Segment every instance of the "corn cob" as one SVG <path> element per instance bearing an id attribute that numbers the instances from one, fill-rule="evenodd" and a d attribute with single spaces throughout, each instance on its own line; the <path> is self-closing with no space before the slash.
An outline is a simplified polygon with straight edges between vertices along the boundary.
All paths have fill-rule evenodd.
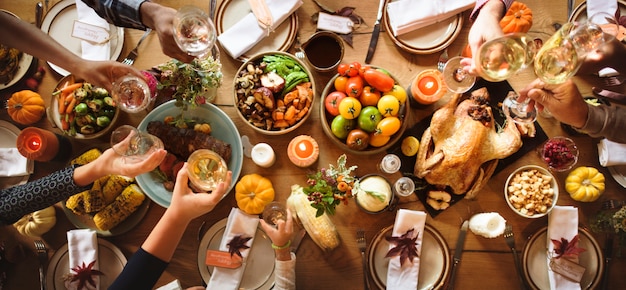
<path id="1" fill-rule="evenodd" d="M 117 196 L 127 187 L 135 180 L 135 179 L 119 175 L 111 175 L 106 182 L 102 187 L 101 192 L 107 205 L 114 201 Z"/>
<path id="2" fill-rule="evenodd" d="M 87 151 L 74 159 L 69 163 L 72 165 L 84 165 L 98 158 L 102 153 L 99 149 L 95 148 Z"/>
<path id="3" fill-rule="evenodd" d="M 335 226 L 326 214 L 316 217 L 317 210 L 311 206 L 308 196 L 304 193 L 302 187 L 298 185 L 292 185 L 291 194 L 287 200 L 287 204 L 291 211 L 295 213 L 297 217 L 315 243 L 324 250 L 330 251 L 338 246 L 340 242 L 338 233 Z"/>
<path id="4" fill-rule="evenodd" d="M 85 209 L 85 197 L 87 193 L 88 195 L 88 190 L 87 190 L 80 193 L 70 196 L 67 200 L 65 204 L 66 207 L 71 210 L 74 214 L 81 215 L 85 214 L 87 213 Z"/>
<path id="5" fill-rule="evenodd" d="M 93 220 L 97 228 L 103 231 L 106 231 L 111 229 L 127 218 L 143 203 L 145 196 L 137 184 L 131 184 L 125 188 L 121 194 L 115 198 L 114 202 L 108 205 L 103 209 L 94 215 Z"/>

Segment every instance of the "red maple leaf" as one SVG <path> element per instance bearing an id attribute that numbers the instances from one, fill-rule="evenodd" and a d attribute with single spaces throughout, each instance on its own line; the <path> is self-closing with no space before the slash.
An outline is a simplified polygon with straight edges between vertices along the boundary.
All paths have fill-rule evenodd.
<path id="1" fill-rule="evenodd" d="M 251 248 L 245 244 L 253 237 L 244 237 L 240 235 L 236 235 L 238 236 L 233 237 L 230 242 L 229 241 L 227 245 L 229 248 L 229 250 L 231 257 L 235 254 L 242 258 L 241 250 Z"/>
<path id="2" fill-rule="evenodd" d="M 391 243 L 397 245 L 389 250 L 385 257 L 389 257 L 400 256 L 400 262 L 402 267 L 404 262 L 408 260 L 412 263 L 413 259 L 419 256 L 417 252 L 417 244 L 416 240 L 419 235 L 419 232 L 415 232 L 415 237 L 413 237 L 414 228 L 411 228 L 404 234 L 399 237 L 388 236 L 384 238 Z"/>
<path id="3" fill-rule="evenodd" d="M 105 275 L 101 271 L 92 269 L 96 261 L 94 260 L 86 266 L 84 262 L 80 265 L 70 269 L 76 273 L 70 274 L 68 278 L 70 282 L 79 281 L 78 284 L 77 289 L 82 289 L 86 286 L 86 282 L 93 287 L 96 287 L 96 284 L 93 278 L 94 275 Z"/>
<path id="4" fill-rule="evenodd" d="M 561 238 L 559 242 L 559 240 L 551 239 L 554 246 L 554 253 L 557 255 L 553 258 L 559 258 L 563 256 L 567 256 L 574 257 L 587 250 L 586 249 L 578 247 L 579 235 L 575 235 L 570 242 L 566 238 Z"/>

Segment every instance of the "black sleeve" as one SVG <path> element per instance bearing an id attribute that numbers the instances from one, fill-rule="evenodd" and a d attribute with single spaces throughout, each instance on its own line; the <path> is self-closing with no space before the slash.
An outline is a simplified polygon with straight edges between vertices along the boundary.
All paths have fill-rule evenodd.
<path id="1" fill-rule="evenodd" d="M 152 289 L 160 277 L 167 267 L 168 263 L 159 259 L 141 248 L 140 247 L 130 259 L 124 268 L 122 272 L 108 289 L 115 290 L 119 290 L 124 289 L 133 290 Z"/>

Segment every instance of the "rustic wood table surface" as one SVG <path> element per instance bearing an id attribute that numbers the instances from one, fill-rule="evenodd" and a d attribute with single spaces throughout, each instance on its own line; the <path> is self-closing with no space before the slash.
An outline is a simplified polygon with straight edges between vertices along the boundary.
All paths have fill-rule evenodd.
<path id="1" fill-rule="evenodd" d="M 393 224 L 396 212 L 386 212 L 375 215 L 363 213 L 352 199 L 348 205 L 341 205 L 332 219 L 341 237 L 341 245 L 332 252 L 323 252 L 308 236 L 304 239 L 297 253 L 297 289 L 363 289 L 361 257 L 356 241 L 356 229 L 364 228 L 368 242 L 382 229 Z M 321 145 L 320 157 L 314 169 L 334 164 L 343 151 L 333 144 L 320 126 L 319 101 L 314 104 L 312 117 L 296 131 L 280 136 L 268 136 L 255 133 L 236 115 L 232 94 L 232 80 L 241 63 L 222 52 L 224 80 L 215 103 L 233 119 L 241 135 L 247 135 L 252 143 L 268 142 L 278 154 L 276 164 L 270 169 L 259 168 L 248 158 L 244 158 L 241 174 L 258 173 L 271 179 L 276 190 L 276 200 L 284 202 L 288 196 L 292 184 L 305 185 L 307 173 L 311 170 L 296 167 L 287 159 L 286 151 L 289 140 L 300 134 L 311 134 Z M 435 217 L 429 215 L 426 222 L 440 232 L 453 254 L 462 220 L 469 218 L 471 214 L 481 212 L 499 212 L 513 227 L 518 251 L 522 251 L 528 238 L 540 228 L 547 225 L 547 217 L 536 219 L 522 218 L 509 209 L 503 196 L 504 184 L 510 173 L 521 165 L 532 164 L 544 166 L 534 149 L 496 174 L 474 200 L 462 200 Z M 455 284 L 457 289 L 514 289 L 518 287 L 513 258 L 503 238 L 489 239 L 468 233 Z M 191 222 L 168 267 L 157 286 L 179 279 L 184 288 L 203 284 L 197 263 L 199 241 L 198 232 L 203 222 L 208 226 L 227 217 L 231 208 L 237 205 L 232 191 L 214 211 Z M 426 55 L 409 53 L 399 48 L 384 30 L 381 35 L 371 64 L 388 69 L 405 88 L 419 72 L 428 68 L 435 68 L 440 52 Z M 579 135 L 572 137 L 580 150 L 578 165 L 597 167 L 606 177 L 606 191 L 599 201 L 588 203 L 575 202 L 564 192 L 564 182 L 567 172 L 556 174 L 561 192 L 558 205 L 574 205 L 580 208 L 580 224 L 589 227 L 590 219 L 600 210 L 601 200 L 611 198 L 624 199 L 624 190 L 598 162 L 597 139 Z M 38 289 L 38 264 L 32 239 L 19 235 L 12 226 L 2 226 L 0 230 L 0 239 L 8 249 L 23 248 L 23 254 L 8 272 L 8 283 L 4 289 Z M 352 0 L 340 1 L 318 0 L 334 9 L 349 6 L 356 7 L 355 12 L 364 18 L 367 25 L 354 34 L 352 47 L 346 44 L 344 62 L 364 61 L 378 5 L 376 0 Z M 567 22 L 566 0 L 553 1 L 525 0 L 535 15 L 531 33 L 546 40 L 553 31 L 552 24 Z M 152 202 L 142 221 L 126 234 L 104 238 L 119 248 L 128 258 L 136 251 L 164 212 L 164 208 Z M 141 47 L 134 66 L 140 69 L 148 69 L 169 59 L 161 51 L 157 37 L 153 32 Z M 57 223 L 53 229 L 42 237 L 50 249 L 49 255 L 67 243 L 66 232 L 74 227 L 57 203 Z M 313 0 L 305 0 L 303 6 L 297 10 L 300 37 L 305 40 L 316 31 L 311 16 L 320 10 Z M 34 23 L 36 0 L 6 0 L 0 2 L 0 8 L 13 12 L 26 21 Z M 366 156 L 348 154 L 348 163 L 358 165 L 357 176 L 377 172 L 376 164 L 385 153 Z M 617 289 L 626 285 L 626 276 L 622 274 L 626 264 L 625 258 L 615 258 L 609 273 L 610 289 Z M 45 62 L 39 61 L 47 72 L 38 90 L 49 103 L 53 88 L 60 78 Z M 431 106 L 411 108 L 409 128 L 451 98 L 449 92 L 442 100 Z M 466 11 L 462 31 L 448 49 L 450 55 L 458 55 L 466 44 L 470 23 Z M 144 31 L 125 29 L 124 43 L 119 61 L 135 46 Z M 567 134 L 555 119 L 539 117 L 539 123 L 549 137 Z M 35 170 L 30 179 L 34 180 L 62 168 L 65 164 L 35 162 Z M 75 155 L 90 147 L 107 146 L 108 136 L 89 141 L 72 140 Z M 510 80 L 511 86 L 518 91 L 535 78 L 531 70 L 526 70 Z M 576 77 L 576 81 L 584 95 L 591 95 L 591 87 L 600 83 L 597 77 Z M 400 199 L 398 207 L 415 210 L 424 210 L 425 206 L 414 196 Z M 161 0 L 156 2 L 177 8 L 185 4 L 192 4 L 208 10 L 209 1 L 187 1 Z M 123 112 L 118 124 L 138 125 L 146 113 L 130 115 Z M 333 73 L 315 73 L 318 97 Z M 44 117 L 36 126 L 59 132 Z M 3 101 L 13 92 L 11 88 L 0 91 Z M 6 111 L 1 110 L 0 119 L 10 121 Z M 604 235 L 595 234 L 598 244 L 603 245 Z M 387 175 L 394 182 L 401 174 Z"/>

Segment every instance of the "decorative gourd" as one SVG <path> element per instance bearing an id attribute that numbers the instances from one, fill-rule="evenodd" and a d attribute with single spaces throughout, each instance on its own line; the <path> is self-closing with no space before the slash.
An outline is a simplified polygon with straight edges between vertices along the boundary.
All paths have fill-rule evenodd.
<path id="1" fill-rule="evenodd" d="M 13 121 L 23 125 L 30 125 L 40 120 L 45 112 L 45 104 L 43 98 L 36 92 L 29 90 L 22 90 L 12 94 L 7 103 L 7 109 L 9 114 Z"/>
<path id="2" fill-rule="evenodd" d="M 33 212 L 33 213 L 26 215 L 16 222 L 14 226 L 20 234 L 31 237 L 40 237 L 51 229 L 56 223 L 56 212 L 54 206 L 50 206 L 41 210 Z"/>
<path id="3" fill-rule="evenodd" d="M 275 193 L 272 184 L 270 180 L 258 174 L 249 174 L 242 177 L 235 187 L 235 198 L 237 202 L 237 206 L 246 213 L 254 215 L 262 213 L 265 206 L 274 200 Z"/>
<path id="4" fill-rule="evenodd" d="M 318 217 L 316 217 L 317 210 L 313 207 L 311 205 L 307 194 L 305 194 L 302 187 L 298 185 L 292 185 L 291 193 L 287 200 L 287 205 L 291 212 L 296 216 L 312 239 L 322 250 L 329 251 L 337 247 L 340 242 L 338 233 L 335 226 L 326 213 L 325 213 Z"/>
<path id="5" fill-rule="evenodd" d="M 582 166 L 575 169 L 569 173 L 565 181 L 565 189 L 570 194 L 571 198 L 577 201 L 588 202 L 592 202 L 598 199 L 605 189 L 605 176 L 595 168 Z"/>
<path id="6" fill-rule="evenodd" d="M 500 25 L 502 29 L 505 34 L 509 33 L 520 32 L 525 33 L 529 31 L 532 25 L 533 15 L 531 9 L 523 3 L 516 1 L 514 1 L 511 5 L 506 14 L 501 20 Z"/>

